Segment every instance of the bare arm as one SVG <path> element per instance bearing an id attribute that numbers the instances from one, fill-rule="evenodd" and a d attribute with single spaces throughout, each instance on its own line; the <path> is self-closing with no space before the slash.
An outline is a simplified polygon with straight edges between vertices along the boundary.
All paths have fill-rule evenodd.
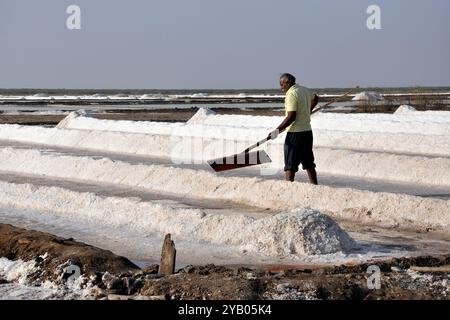
<path id="1" fill-rule="evenodd" d="M 296 117 L 296 111 L 289 111 L 286 117 L 283 121 L 277 128 L 281 133 L 283 131 L 288 127 L 295 121 Z"/>
<path id="2" fill-rule="evenodd" d="M 296 118 L 296 111 L 289 111 L 287 115 L 283 121 L 277 128 L 277 129 L 273 131 L 278 131 L 278 133 L 281 133 L 282 132 L 294 122 Z M 279 134 L 275 134 L 275 132 L 271 132 L 268 136 L 268 140 L 273 139 Z"/>
<path id="3" fill-rule="evenodd" d="M 316 94 L 315 94 L 313 99 L 311 101 L 311 112 L 312 112 L 314 108 L 315 108 L 319 101 L 319 96 Z"/>

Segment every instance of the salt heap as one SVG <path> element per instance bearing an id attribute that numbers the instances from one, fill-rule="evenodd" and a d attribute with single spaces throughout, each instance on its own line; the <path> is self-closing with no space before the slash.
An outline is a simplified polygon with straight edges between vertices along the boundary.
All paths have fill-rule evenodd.
<path id="1" fill-rule="evenodd" d="M 44 93 L 39 93 L 32 95 L 32 97 L 41 98 L 45 98 L 49 97 L 49 95 Z"/>
<path id="2" fill-rule="evenodd" d="M 196 94 L 192 94 L 191 97 L 194 98 L 201 98 L 206 97 L 209 95 L 206 93 L 194 93 Z"/>
<path id="3" fill-rule="evenodd" d="M 365 91 L 355 95 L 355 97 L 351 100 L 356 101 L 363 101 L 374 102 L 384 100 L 384 97 L 380 94 L 376 92 L 367 92 Z"/>
<path id="4" fill-rule="evenodd" d="M 63 119 L 56 125 L 56 128 L 62 129 L 65 128 L 69 128 L 69 125 L 68 125 L 71 119 L 74 119 L 80 117 L 92 117 L 92 115 L 90 112 L 83 109 L 82 109 L 75 111 L 71 112 Z"/>
<path id="5" fill-rule="evenodd" d="M 407 105 L 402 105 L 393 113 L 395 114 L 399 114 L 411 112 L 417 111 L 414 107 Z"/>
<path id="6" fill-rule="evenodd" d="M 357 247 L 355 241 L 333 220 L 328 216 L 316 210 L 303 208 L 292 211 L 293 212 L 279 214 L 269 218 L 260 219 L 243 229 L 241 235 L 246 240 L 246 244 L 242 246 L 246 250 L 256 252 L 261 252 L 279 257 L 285 257 L 293 255 L 299 256 L 329 254 L 340 252 L 346 253 Z"/>
<path id="7" fill-rule="evenodd" d="M 216 112 L 213 111 L 207 108 L 199 108 L 199 110 L 186 122 L 189 124 L 203 124 L 209 115 L 216 115 Z"/>
<path id="8" fill-rule="evenodd" d="M 162 99 L 163 97 L 163 95 L 161 94 L 144 94 L 138 98 L 143 100 L 147 99 Z"/>
<path id="9" fill-rule="evenodd" d="M 25 262 L 21 260 L 11 261 L 6 258 L 2 257 L 0 259 L 0 277 L 5 278 L 8 282 L 15 281 L 20 284 L 24 284 L 27 282 L 27 278 L 31 275 L 33 271 L 36 271 L 35 266 L 35 262 L 36 261 L 32 260 Z"/>

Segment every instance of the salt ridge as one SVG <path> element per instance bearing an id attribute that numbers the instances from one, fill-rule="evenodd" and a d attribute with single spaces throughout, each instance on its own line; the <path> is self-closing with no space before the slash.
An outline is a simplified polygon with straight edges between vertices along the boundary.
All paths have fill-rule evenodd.
<path id="1" fill-rule="evenodd" d="M 131 198 L 101 197 L 91 193 L 82 193 L 55 187 L 37 187 L 27 184 L 17 184 L 0 182 L 0 186 L 4 191 L 0 196 L 0 204 L 14 208 L 28 208 L 48 213 L 87 221 L 91 224 L 106 224 L 115 227 L 126 225 L 133 230 L 149 233 L 173 234 L 179 239 L 185 239 L 231 245 L 239 247 L 243 250 L 273 257 L 289 257 L 347 252 L 357 247 L 354 241 L 335 222 L 325 215 L 312 209 L 297 209 L 291 212 L 278 214 L 271 217 L 257 219 L 242 214 L 230 215 L 208 214 L 199 209 L 179 208 L 168 205 L 141 201 Z"/>
<path id="2" fill-rule="evenodd" d="M 286 211 L 301 207 L 311 207 L 337 218 L 355 219 L 364 222 L 393 226 L 410 226 L 416 228 L 448 228 L 450 219 L 450 201 L 387 193 L 379 193 L 343 188 L 333 188 L 325 186 L 314 186 L 298 182 L 291 183 L 278 180 L 265 180 L 260 178 L 234 177 L 224 177 L 207 171 L 178 168 L 162 165 L 133 165 L 120 161 L 113 161 L 107 158 L 80 157 L 46 154 L 36 150 L 15 150 L 8 148 L 0 151 L 0 170 L 25 174 L 40 175 L 82 181 L 89 181 L 141 188 L 164 193 L 175 193 L 179 196 L 227 200 L 263 208 Z"/>
<path id="3" fill-rule="evenodd" d="M 209 137 L 223 135 L 222 130 L 227 127 L 231 127 L 235 130 L 234 137 L 240 137 L 242 133 L 262 135 L 269 129 L 273 129 L 281 123 L 283 117 L 268 116 L 222 115 L 211 114 L 199 118 L 191 123 L 171 123 L 121 120 L 104 120 L 81 116 L 72 115 L 58 125 L 58 128 L 65 128 L 91 130 L 101 130 L 156 134 L 177 134 L 182 135 L 184 130 L 193 134 L 197 131 L 201 131 Z M 415 116 L 376 114 L 344 114 L 320 113 L 312 118 L 311 125 L 313 129 L 340 131 L 373 132 L 406 133 L 429 135 L 450 135 L 450 117 L 446 115 L 430 115 L 422 114 Z M 252 130 L 245 129 L 252 128 Z"/>
<path id="4" fill-rule="evenodd" d="M 413 136 L 404 135 L 390 136 L 386 134 L 382 135 L 376 139 L 370 134 L 355 134 L 324 132 L 317 133 L 315 153 L 317 165 L 321 172 L 338 175 L 347 175 L 363 178 L 385 179 L 396 181 L 435 185 L 450 185 L 450 140 L 435 141 L 428 136 L 417 135 Z M 209 159 L 217 158 L 244 150 L 250 144 L 254 142 L 250 140 L 241 142 L 204 138 L 192 138 L 184 136 L 152 135 L 107 131 L 74 130 L 20 126 L 14 125 L 0 125 L 0 139 L 70 148 L 92 150 L 144 156 L 160 157 L 170 159 L 177 164 L 205 163 Z M 272 171 L 282 168 L 283 162 L 283 139 L 279 138 L 276 143 L 271 142 L 262 147 L 267 151 L 273 162 L 268 166 Z M 429 175 L 429 169 L 432 164 L 434 175 Z M 416 155 L 401 154 L 413 151 Z M 387 140 L 380 140 L 383 136 Z M 395 150 L 396 145 L 400 146 Z"/>

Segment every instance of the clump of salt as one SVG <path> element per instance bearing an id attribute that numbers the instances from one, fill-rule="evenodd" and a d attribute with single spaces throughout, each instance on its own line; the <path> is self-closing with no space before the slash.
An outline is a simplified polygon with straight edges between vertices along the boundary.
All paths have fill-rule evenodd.
<path id="1" fill-rule="evenodd" d="M 1 257 L 0 260 L 0 276 L 5 278 L 8 282 L 14 281 L 20 284 L 26 284 L 28 281 L 28 277 L 37 269 L 36 264 L 34 260 L 31 260 L 26 262 L 20 259 L 15 261 L 9 260 L 7 258 Z"/>
<path id="2" fill-rule="evenodd" d="M 256 251 L 274 256 L 283 257 L 294 255 L 300 256 L 305 255 L 311 255 L 330 254 L 340 252 L 348 252 L 356 247 L 355 241 L 333 220 L 328 216 L 322 213 L 312 209 L 301 209 L 296 211 L 276 215 L 272 217 L 258 220 L 253 223 L 243 230 L 241 237 L 245 238 L 246 244 L 242 248 L 254 252 Z"/>
<path id="3" fill-rule="evenodd" d="M 69 128 L 69 122 L 73 119 L 80 117 L 92 117 L 92 115 L 90 112 L 83 109 L 82 109 L 75 111 L 71 112 L 63 119 L 57 124 L 56 128 L 62 129 L 63 128 Z"/>
<path id="4" fill-rule="evenodd" d="M 379 93 L 370 91 L 368 92 L 364 91 L 355 95 L 355 97 L 351 100 L 358 101 L 363 101 L 374 102 L 384 100 L 384 97 Z"/>
<path id="5" fill-rule="evenodd" d="M 199 110 L 186 122 L 189 124 L 202 124 L 208 116 L 217 114 L 213 111 L 207 108 L 199 108 Z"/>
<path id="6" fill-rule="evenodd" d="M 415 108 L 409 105 L 402 105 L 397 108 L 397 109 L 394 113 L 394 114 L 398 114 L 411 112 L 418 111 Z"/>

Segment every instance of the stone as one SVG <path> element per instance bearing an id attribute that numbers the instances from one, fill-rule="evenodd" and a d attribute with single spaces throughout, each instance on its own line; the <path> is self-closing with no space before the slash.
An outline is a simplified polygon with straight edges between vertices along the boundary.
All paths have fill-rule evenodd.
<path id="1" fill-rule="evenodd" d="M 165 237 L 162 249 L 161 258 L 161 262 L 158 273 L 160 274 L 169 275 L 174 274 L 175 270 L 176 251 L 174 243 L 171 239 L 171 235 L 167 234 Z"/>

